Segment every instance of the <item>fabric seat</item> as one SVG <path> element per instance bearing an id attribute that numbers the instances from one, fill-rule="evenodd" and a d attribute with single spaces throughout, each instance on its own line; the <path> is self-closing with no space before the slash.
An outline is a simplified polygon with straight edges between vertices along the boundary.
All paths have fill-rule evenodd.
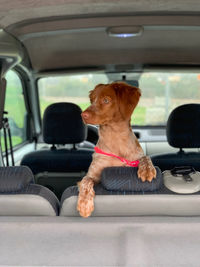
<path id="1" fill-rule="evenodd" d="M 59 202 L 55 194 L 48 189 L 40 185 L 34 184 L 34 177 L 31 171 L 28 167 L 24 166 L 18 166 L 16 167 L 0 167 L 0 216 L 54 216 L 58 215 L 59 207 Z"/>
<path id="2" fill-rule="evenodd" d="M 91 216 L 96 217 L 107 216 L 105 217 L 124 216 L 200 216 L 200 197 L 199 193 L 191 194 L 187 195 L 183 194 L 176 194 L 172 192 L 163 186 L 163 187 L 158 190 L 151 192 L 122 192 L 112 191 L 107 190 L 100 185 L 95 187 L 95 193 L 96 195 L 94 201 L 95 205 L 95 209 Z M 61 203 L 60 216 L 71 217 L 76 217 L 80 216 L 77 210 L 77 205 L 78 187 L 74 186 L 68 188 L 65 190 L 61 199 Z"/>
<path id="3" fill-rule="evenodd" d="M 108 217 L 121 216 L 195 216 L 200 215 L 200 192 L 189 194 L 177 194 L 166 188 L 163 182 L 163 178 L 160 170 L 156 166 L 157 172 L 157 178 L 150 183 L 148 182 L 143 182 L 135 176 L 134 179 L 130 173 L 130 169 L 125 176 L 124 167 L 117 167 L 122 169 L 118 172 L 119 176 L 111 174 L 112 170 L 108 170 L 106 179 L 102 179 L 104 174 L 102 172 L 101 183 L 95 186 L 95 197 L 94 201 L 95 207 L 94 211 L 91 216 L 97 217 L 104 216 Z M 80 216 L 77 210 L 77 204 L 78 188 L 76 185 L 65 190 L 62 196 L 61 201 L 60 216 L 75 217 Z M 115 169 L 114 171 L 116 175 Z"/>
<path id="4" fill-rule="evenodd" d="M 90 146 L 88 145 L 80 147 L 77 144 L 81 143 L 86 140 L 87 129 L 81 118 L 81 109 L 76 105 L 72 103 L 56 103 L 49 106 L 45 111 L 43 119 L 43 138 L 45 143 L 52 145 L 51 149 L 40 150 L 32 152 L 24 156 L 21 162 L 21 165 L 26 165 L 31 169 L 35 176 L 36 183 L 43 185 L 49 188 L 60 198 L 64 190 L 69 186 L 75 185 L 85 175 L 92 160 L 93 148 L 85 148 Z M 71 144 L 69 149 L 62 146 Z"/>
<path id="5" fill-rule="evenodd" d="M 172 169 L 176 166 L 193 166 L 196 170 L 200 171 L 200 152 L 187 152 L 182 149 L 188 148 L 191 149 L 200 148 L 200 104 L 187 104 L 178 107 L 172 111 L 169 117 L 167 122 L 166 129 L 167 140 L 169 144 L 173 147 L 180 149 L 178 153 L 167 153 L 155 155 L 151 155 L 152 162 L 157 166 L 163 171 Z"/>

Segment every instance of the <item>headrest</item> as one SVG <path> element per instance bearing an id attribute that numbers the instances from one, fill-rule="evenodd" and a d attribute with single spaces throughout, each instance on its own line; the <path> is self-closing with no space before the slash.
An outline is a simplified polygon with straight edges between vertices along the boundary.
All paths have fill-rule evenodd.
<path id="1" fill-rule="evenodd" d="M 200 146 L 200 104 L 185 104 L 174 109 L 171 113 L 168 119 L 167 124 L 167 139 L 169 144 L 174 147 L 179 148 L 199 148 Z"/>
<path id="2" fill-rule="evenodd" d="M 107 190 L 117 191 L 138 192 L 145 192 L 158 190 L 162 185 L 163 183 L 162 174 L 159 168 L 155 166 L 157 173 L 156 179 L 153 179 L 152 182 L 143 182 L 138 178 L 137 174 L 138 168 L 132 167 L 108 167 L 103 170 L 101 176 L 101 183 L 103 187 Z"/>
<path id="3" fill-rule="evenodd" d="M 29 184 L 34 182 L 34 177 L 31 171 L 28 167 L 24 166 L 18 166 L 14 167 L 0 167 L 0 193 L 13 193 L 21 191 L 25 189 Z"/>
<path id="4" fill-rule="evenodd" d="M 81 109 L 76 104 L 70 103 L 66 103 L 56 103 L 48 106 L 44 113 L 43 122 L 43 134 L 44 142 L 51 144 L 73 144 L 83 142 L 86 138 L 86 131 L 87 127 L 83 122 L 81 116 Z"/>

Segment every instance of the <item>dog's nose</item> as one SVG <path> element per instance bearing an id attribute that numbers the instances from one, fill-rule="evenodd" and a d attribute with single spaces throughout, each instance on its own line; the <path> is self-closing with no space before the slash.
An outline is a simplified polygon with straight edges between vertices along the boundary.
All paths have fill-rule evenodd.
<path id="1" fill-rule="evenodd" d="M 89 117 L 89 113 L 85 111 L 84 112 L 83 111 L 81 115 L 84 120 L 87 120 Z"/>

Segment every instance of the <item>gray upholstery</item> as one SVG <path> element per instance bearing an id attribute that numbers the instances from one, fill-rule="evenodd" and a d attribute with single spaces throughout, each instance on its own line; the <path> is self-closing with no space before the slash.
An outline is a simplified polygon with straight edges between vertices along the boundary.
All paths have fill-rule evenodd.
<path id="1" fill-rule="evenodd" d="M 104 216 L 102 217 L 127 216 L 200 216 L 200 196 L 196 196 L 192 195 L 188 196 L 182 195 L 152 195 L 109 195 L 103 196 L 97 195 L 95 198 L 95 209 L 91 216 L 95 217 Z M 77 203 L 77 196 L 72 196 L 64 201 L 60 212 L 60 216 L 66 216 L 73 217 L 80 216 L 76 209 Z"/>
<path id="2" fill-rule="evenodd" d="M 55 216 L 58 214 L 59 206 L 59 202 L 55 195 L 49 189 L 39 185 L 34 184 L 33 174 L 29 168 L 25 166 L 15 167 L 0 167 L 0 216 Z"/>
<path id="3" fill-rule="evenodd" d="M 195 216 L 200 215 L 200 196 L 199 192 L 194 194 L 188 195 L 180 194 L 176 194 L 167 189 L 163 184 L 159 190 L 144 192 L 146 191 L 137 192 L 115 191 L 111 191 L 104 189 L 102 185 L 100 184 L 95 187 L 95 209 L 91 216 L 97 217 L 100 216 L 155 216 L 163 215 L 166 216 Z M 62 196 L 61 203 L 60 216 L 80 216 L 76 209 L 78 192 L 78 188 L 75 186 L 66 189 Z"/>
<path id="4" fill-rule="evenodd" d="M 120 267 L 199 267 L 200 221 L 200 217 L 161 217 L 143 216 L 141 217 L 96 217 L 85 219 L 78 217 L 0 217 L 0 266 L 82 266 L 88 266 L 103 267 L 107 266 Z"/>
<path id="5" fill-rule="evenodd" d="M 117 191 L 123 191 L 121 192 L 127 191 L 132 192 L 130 191 L 138 192 L 145 191 L 143 192 L 150 191 L 155 191 L 159 189 L 162 185 L 163 180 L 162 178 L 162 174 L 159 168 L 155 166 L 157 175 L 155 180 L 154 178 L 151 183 L 147 181 L 143 182 L 137 177 L 138 168 L 136 167 L 108 167 L 103 170 L 101 176 L 101 183 L 104 188 L 108 190 Z"/>

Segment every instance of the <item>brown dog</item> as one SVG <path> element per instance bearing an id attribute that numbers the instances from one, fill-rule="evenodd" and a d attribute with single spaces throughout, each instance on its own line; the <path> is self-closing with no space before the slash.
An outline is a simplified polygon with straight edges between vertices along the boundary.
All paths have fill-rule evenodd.
<path id="1" fill-rule="evenodd" d="M 117 157 L 96 153 L 93 154 L 93 160 L 86 175 L 79 184 L 79 192 L 77 209 L 82 217 L 89 217 L 94 209 L 94 199 L 95 193 L 93 188 L 95 183 L 100 182 L 100 174 L 105 167 L 114 166 L 127 166 L 126 163 L 121 161 L 118 157 L 122 157 L 129 162 L 139 160 L 138 171 L 138 177 L 143 181 L 152 181 L 152 179 L 156 177 L 156 171 L 149 157 L 144 156 L 144 153 L 136 137 L 132 131 L 130 124 L 131 115 L 137 104 L 141 95 L 140 89 L 129 85 L 123 82 L 116 82 L 109 84 L 100 84 L 96 86 L 94 90 L 91 91 L 89 96 L 91 104 L 82 114 L 82 117 L 85 123 L 90 124 L 99 125 L 99 139 L 97 145 L 97 147 L 105 153 L 113 154 L 117 156 Z"/>

